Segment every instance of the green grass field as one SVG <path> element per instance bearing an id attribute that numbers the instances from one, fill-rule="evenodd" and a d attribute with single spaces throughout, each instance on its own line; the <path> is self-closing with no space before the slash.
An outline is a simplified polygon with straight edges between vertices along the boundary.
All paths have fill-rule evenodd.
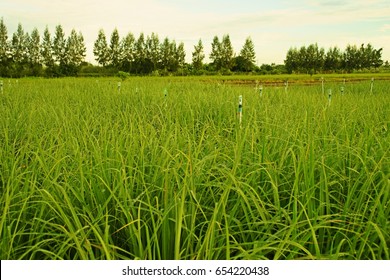
<path id="1" fill-rule="evenodd" d="M 325 96 L 319 83 L 312 86 L 291 85 L 287 88 L 264 86 L 262 97 L 252 87 L 206 82 L 200 78 L 128 78 L 118 91 L 116 79 L 37 79 L 5 80 L 0 102 L 0 259 L 320 259 L 390 259 L 390 81 L 375 80 L 371 95 L 369 79 L 344 85 L 344 95 L 340 93 L 341 82 L 337 79 L 325 82 Z M 243 115 L 241 125 L 237 116 L 239 94 L 243 96 Z M 329 88 L 333 91 L 330 105 L 327 94 Z"/>

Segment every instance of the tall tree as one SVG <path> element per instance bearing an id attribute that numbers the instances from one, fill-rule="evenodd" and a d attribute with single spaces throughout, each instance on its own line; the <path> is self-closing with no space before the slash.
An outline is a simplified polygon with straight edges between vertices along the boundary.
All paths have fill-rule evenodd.
<path id="1" fill-rule="evenodd" d="M 113 67 L 118 68 L 120 65 L 121 52 L 120 43 L 120 37 L 117 28 L 115 28 L 111 34 L 109 51 L 110 57 L 110 65 Z"/>
<path id="2" fill-rule="evenodd" d="M 306 71 L 309 73 L 313 74 L 317 72 L 322 69 L 324 62 L 324 50 L 323 48 L 319 48 L 317 43 L 315 44 L 310 44 L 306 49 L 306 55 L 305 63 Z"/>
<path id="3" fill-rule="evenodd" d="M 177 49 L 177 46 L 175 40 L 173 40 L 169 45 L 169 59 L 168 70 L 172 72 L 176 72 L 178 69 Z"/>
<path id="4" fill-rule="evenodd" d="M 217 35 L 213 39 L 211 47 L 212 47 L 211 53 L 210 53 L 209 57 L 212 62 L 212 63 L 217 70 L 218 70 L 221 68 L 222 62 L 222 49 L 221 44 Z"/>
<path id="5" fill-rule="evenodd" d="M 81 33 L 77 33 L 73 28 L 66 42 L 66 65 L 68 73 L 66 74 L 71 75 L 76 75 L 78 72 L 79 68 L 85 57 L 85 52 L 86 50 L 83 37 Z"/>
<path id="6" fill-rule="evenodd" d="M 343 59 L 342 64 L 343 62 L 343 67 L 346 71 L 351 72 L 355 69 L 358 69 L 359 67 L 359 51 L 356 45 L 348 45 L 345 50 L 343 55 Z"/>
<path id="7" fill-rule="evenodd" d="M 167 36 L 163 41 L 160 46 L 160 50 L 161 68 L 166 71 L 167 71 L 171 70 L 172 62 L 172 45 L 169 40 Z"/>
<path id="8" fill-rule="evenodd" d="M 359 69 L 368 68 L 370 67 L 371 54 L 373 50 L 372 46 L 369 43 L 366 48 L 362 43 L 358 52 L 360 54 L 358 55 L 359 59 Z"/>
<path id="9" fill-rule="evenodd" d="M 27 59 L 27 45 L 26 34 L 25 36 L 24 30 L 21 24 L 19 22 L 16 33 L 13 34 L 11 46 L 12 57 L 14 62 L 18 64 L 26 63 Z"/>
<path id="10" fill-rule="evenodd" d="M 43 64 L 48 68 L 49 68 L 53 67 L 54 63 L 53 54 L 52 44 L 51 35 L 47 26 L 46 27 L 44 31 L 43 38 L 40 50 Z"/>
<path id="11" fill-rule="evenodd" d="M 40 37 L 39 32 L 37 28 L 34 28 L 29 39 L 28 46 L 28 56 L 30 64 L 34 66 L 36 65 L 40 65 L 41 63 L 40 44 Z"/>
<path id="12" fill-rule="evenodd" d="M 132 65 L 134 61 L 135 57 L 135 38 L 133 34 L 132 33 L 128 33 L 122 40 L 120 45 L 121 47 L 121 70 L 123 70 L 129 72 L 132 70 Z"/>
<path id="13" fill-rule="evenodd" d="M 359 51 L 360 55 L 359 55 L 361 62 L 361 68 L 365 68 L 368 69 L 374 67 L 378 67 L 382 65 L 383 61 L 381 61 L 381 55 L 382 49 L 376 50 L 370 43 L 365 46 L 362 44 Z"/>
<path id="14" fill-rule="evenodd" d="M 77 57 L 77 63 L 78 61 L 80 65 L 85 59 L 86 55 L 86 47 L 84 37 L 81 32 L 80 30 L 77 37 Z"/>
<path id="15" fill-rule="evenodd" d="M 185 51 L 184 44 L 182 41 L 178 46 L 176 50 L 176 57 L 178 69 L 183 69 L 185 65 L 185 58 L 186 54 Z"/>
<path id="16" fill-rule="evenodd" d="M 299 70 L 300 60 L 300 56 L 299 52 L 297 48 L 290 48 L 287 53 L 285 61 L 284 61 L 287 72 L 291 74 L 292 73 Z"/>
<path id="17" fill-rule="evenodd" d="M 36 76 L 41 75 L 42 64 L 42 60 L 40 50 L 40 37 L 39 32 L 37 28 L 34 28 L 28 40 L 28 61 L 30 69 L 30 75 Z"/>
<path id="18" fill-rule="evenodd" d="M 159 57 L 160 45 L 158 35 L 154 33 L 152 33 L 151 36 L 147 36 L 146 43 L 146 47 L 145 54 L 147 59 L 151 62 L 154 71 L 155 70 L 156 70 L 158 66 L 159 61 Z"/>
<path id="19" fill-rule="evenodd" d="M 135 62 L 134 60 L 135 68 L 135 72 L 138 73 L 145 73 L 144 67 L 144 63 L 146 58 L 146 53 L 145 38 L 144 33 L 140 33 L 140 34 L 136 42 L 135 43 Z"/>
<path id="20" fill-rule="evenodd" d="M 224 34 L 221 44 L 221 67 L 227 70 L 231 70 L 232 66 L 233 68 L 233 63 L 234 53 L 233 48 L 231 43 L 230 38 L 228 34 L 226 34 L 225 36 Z"/>
<path id="21" fill-rule="evenodd" d="M 94 48 L 93 51 L 95 58 L 98 63 L 104 67 L 108 64 L 110 60 L 109 55 L 109 50 L 105 33 L 103 29 L 100 29 L 98 33 L 98 37 L 94 44 Z"/>
<path id="22" fill-rule="evenodd" d="M 6 25 L 4 23 L 3 18 L 1 18 L 0 23 L 0 65 L 4 65 L 8 60 L 9 54 L 8 33 Z"/>
<path id="23" fill-rule="evenodd" d="M 309 72 L 307 70 L 308 59 L 307 58 L 307 50 L 306 46 L 302 46 L 299 50 L 299 57 L 298 62 L 299 60 L 298 67 L 298 72 L 301 73 L 305 73 Z"/>
<path id="24" fill-rule="evenodd" d="M 373 50 L 372 59 L 372 67 L 378 68 L 379 67 L 383 65 L 382 54 L 383 48 L 379 48 L 381 49 L 377 49 Z"/>
<path id="25" fill-rule="evenodd" d="M 53 51 L 55 62 L 56 62 L 61 66 L 65 65 L 66 63 L 67 58 L 66 49 L 66 43 L 65 34 L 61 25 L 57 25 L 56 28 L 54 37 L 53 42 Z"/>
<path id="26" fill-rule="evenodd" d="M 194 46 L 194 51 L 192 54 L 192 62 L 193 68 L 197 71 L 201 70 L 203 67 L 203 61 L 205 57 L 203 45 L 201 39 L 199 39 L 198 44 Z"/>
<path id="27" fill-rule="evenodd" d="M 339 70 L 341 67 L 342 54 L 339 48 L 335 46 L 336 47 L 333 47 L 329 48 L 325 55 L 324 64 L 324 70 L 327 71 L 331 71 L 333 72 Z"/>
<path id="28" fill-rule="evenodd" d="M 248 37 L 245 42 L 243 47 L 240 52 L 240 55 L 242 59 L 244 68 L 246 72 L 252 71 L 255 65 L 255 61 L 256 57 L 255 53 L 254 46 L 253 42 L 250 37 Z"/>
<path id="29" fill-rule="evenodd" d="M 77 33 L 73 28 L 67 40 L 66 41 L 66 58 L 65 63 L 67 67 L 67 75 L 75 75 L 77 72 L 76 68 L 77 68 L 78 61 L 78 56 L 77 52 L 79 51 L 77 50 L 78 38 Z"/>

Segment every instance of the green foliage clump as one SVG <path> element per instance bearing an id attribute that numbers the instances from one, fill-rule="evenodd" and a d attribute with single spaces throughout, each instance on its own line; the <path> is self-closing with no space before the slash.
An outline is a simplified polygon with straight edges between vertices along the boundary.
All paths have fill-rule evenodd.
<path id="1" fill-rule="evenodd" d="M 127 79 L 130 75 L 129 73 L 121 71 L 118 71 L 117 76 L 123 81 Z"/>

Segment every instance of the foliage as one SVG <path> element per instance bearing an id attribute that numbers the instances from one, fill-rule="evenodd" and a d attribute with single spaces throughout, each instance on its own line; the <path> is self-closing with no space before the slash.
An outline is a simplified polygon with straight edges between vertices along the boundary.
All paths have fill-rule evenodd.
<path id="1" fill-rule="evenodd" d="M 101 65 L 104 67 L 104 66 L 108 65 L 110 60 L 109 55 L 109 51 L 107 41 L 104 30 L 100 29 L 98 33 L 98 37 L 94 44 L 94 48 L 93 52 L 95 56 L 96 61 Z"/>
<path id="2" fill-rule="evenodd" d="M 239 62 L 240 60 L 240 67 L 237 68 L 241 71 L 249 72 L 253 70 L 255 65 L 255 60 L 256 56 L 253 42 L 249 36 L 246 40 L 244 45 L 240 52 L 240 56 Z"/>
<path id="3" fill-rule="evenodd" d="M 129 73 L 121 71 L 120 70 L 117 74 L 118 77 L 121 78 L 122 81 L 126 80 L 129 76 Z"/>
<path id="4" fill-rule="evenodd" d="M 151 62 L 152 66 L 152 70 L 155 71 L 159 68 L 160 58 L 160 44 L 158 35 L 152 32 L 151 36 L 147 36 L 146 43 L 146 55 L 147 59 Z"/>
<path id="5" fill-rule="evenodd" d="M 347 72 L 362 71 L 386 71 L 387 67 L 382 67 L 382 49 L 376 49 L 370 44 L 360 46 L 348 45 L 345 51 L 341 52 L 338 47 L 332 47 L 327 52 L 316 44 L 306 46 L 290 48 L 286 54 L 285 65 L 255 65 L 256 55 L 253 40 L 249 36 L 237 56 L 234 51 L 229 34 L 224 34 L 221 40 L 215 35 L 211 44 L 211 51 L 209 55 L 210 63 L 204 63 L 205 55 L 201 38 L 194 48 L 191 64 L 186 64 L 186 54 L 183 41 L 179 43 L 167 37 L 160 41 L 158 34 L 154 33 L 147 35 L 141 32 L 137 40 L 130 31 L 125 37 L 120 37 L 118 30 L 114 28 L 108 41 L 103 29 L 99 30 L 93 48 L 93 52 L 96 61 L 102 69 L 84 68 L 81 74 L 82 65 L 86 56 L 86 47 L 82 33 L 72 29 L 67 38 L 61 25 L 56 25 L 53 37 L 46 25 L 42 38 L 35 27 L 29 35 L 19 23 L 16 32 L 9 38 L 6 25 L 1 17 L 0 26 L 0 76 L 9 77 L 39 76 L 54 77 L 89 75 L 85 70 L 92 70 L 91 75 L 115 76 L 118 71 L 126 72 L 132 75 L 168 76 L 175 75 L 181 76 L 188 75 L 228 75 L 244 73 L 252 74 L 256 73 L 261 74 L 304 73 L 313 75 L 317 73 Z"/>
<path id="6" fill-rule="evenodd" d="M 222 56 L 221 58 L 222 52 L 222 47 L 220 42 L 218 36 L 214 36 L 211 46 L 211 52 L 209 56 L 212 65 L 218 70 L 222 67 L 222 62 L 221 64 Z"/>
<path id="7" fill-rule="evenodd" d="M 44 34 L 43 41 L 41 45 L 41 52 L 40 52 L 43 64 L 48 68 L 52 68 L 54 65 L 53 52 L 52 48 L 52 44 L 51 35 L 49 30 L 47 26 L 44 31 Z"/>
<path id="8" fill-rule="evenodd" d="M 343 53 L 338 47 L 332 47 L 325 53 L 324 48 L 319 48 L 317 44 L 312 44 L 307 47 L 303 45 L 299 50 L 296 48 L 290 48 L 287 53 L 285 61 L 286 68 L 289 73 L 301 73 L 314 74 L 320 72 L 336 72 L 340 71 L 353 72 L 354 70 L 358 70 L 376 68 L 380 67 L 383 63 L 381 58 L 382 54 L 382 48 L 375 50 L 371 44 L 367 44 L 367 47 L 362 44 L 359 49 L 356 45 L 348 45 Z"/>
<path id="9" fill-rule="evenodd" d="M 85 57 L 86 48 L 82 34 L 73 30 L 67 39 L 61 25 L 56 26 L 54 38 L 52 39 L 48 27 L 45 28 L 42 41 L 39 32 L 35 27 L 30 34 L 26 33 L 19 22 L 16 32 L 12 35 L 12 39 L 8 40 L 7 28 L 1 18 L 0 27 L 0 76 L 11 77 L 36 76 L 45 76 L 49 77 L 58 76 L 76 76 Z"/>
<path id="10" fill-rule="evenodd" d="M 124 71 L 129 72 L 132 70 L 133 63 L 135 59 L 135 50 L 134 46 L 135 42 L 135 38 L 133 34 L 129 32 L 121 41 L 121 49 L 120 53 L 121 55 L 120 59 L 121 63 L 120 69 Z"/>
<path id="11" fill-rule="evenodd" d="M 212 43 L 212 49 L 210 55 L 211 63 L 215 70 L 223 72 L 230 72 L 230 71 L 233 67 L 234 57 L 234 53 L 230 38 L 228 34 L 227 34 L 225 35 L 224 35 L 221 42 L 219 40 L 218 36 L 215 36 Z"/>
<path id="12" fill-rule="evenodd" d="M 221 44 L 221 47 L 220 52 L 221 50 L 220 56 L 220 60 L 221 68 L 229 71 L 232 69 L 233 65 L 234 51 L 230 40 L 230 36 L 227 34 L 223 36 Z"/>
<path id="13" fill-rule="evenodd" d="M 2 65 L 7 62 L 7 61 L 9 57 L 9 50 L 8 37 L 8 33 L 6 25 L 5 26 L 3 18 L 1 18 L 0 23 L 0 65 Z"/>
<path id="14" fill-rule="evenodd" d="M 203 44 L 201 39 L 199 39 L 198 43 L 195 47 L 194 45 L 194 51 L 192 54 L 192 65 L 195 71 L 195 72 L 199 72 L 203 67 L 203 62 L 205 57 Z"/>
<path id="15" fill-rule="evenodd" d="M 121 60 L 120 62 L 121 56 L 120 39 L 119 34 L 117 29 L 115 28 L 112 33 L 111 35 L 110 44 L 108 51 L 109 55 L 109 61 L 108 63 L 110 67 L 117 68 L 120 66 Z"/>

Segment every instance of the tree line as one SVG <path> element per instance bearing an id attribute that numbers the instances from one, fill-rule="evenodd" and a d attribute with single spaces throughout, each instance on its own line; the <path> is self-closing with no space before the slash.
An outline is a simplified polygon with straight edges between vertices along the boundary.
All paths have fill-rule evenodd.
<path id="1" fill-rule="evenodd" d="M 146 37 L 142 32 L 137 40 L 131 32 L 121 39 L 116 28 L 112 33 L 108 43 L 104 30 L 101 29 L 95 42 L 93 51 L 96 60 L 102 67 L 109 68 L 135 74 L 148 74 L 159 70 L 167 72 L 177 72 L 185 66 L 185 52 L 183 43 L 177 44 L 174 40 L 172 41 L 167 38 L 160 42 L 158 35 L 154 33 Z"/>
<path id="2" fill-rule="evenodd" d="M 212 44 L 212 51 L 210 55 L 210 63 L 205 63 L 205 56 L 203 44 L 200 38 L 192 54 L 192 63 L 188 64 L 184 61 L 186 55 L 183 43 L 177 43 L 167 37 L 161 40 L 155 32 L 147 36 L 142 32 L 137 39 L 131 32 L 121 38 L 116 28 L 112 31 L 109 42 L 103 29 L 99 30 L 96 41 L 94 43 L 93 53 L 97 62 L 101 66 L 99 69 L 85 62 L 86 48 L 82 32 L 77 32 L 73 29 L 67 38 L 61 25 L 56 25 L 54 36 L 46 26 L 42 37 L 35 27 L 31 33 L 25 32 L 20 22 L 16 31 L 9 39 L 7 28 L 2 18 L 0 24 L 0 76 L 16 77 L 27 76 L 46 76 L 50 77 L 67 76 L 74 76 L 79 74 L 83 67 L 94 71 L 98 74 L 113 73 L 121 71 L 139 75 L 151 74 L 164 75 L 172 73 L 177 74 L 201 74 L 207 72 L 219 72 L 228 73 L 232 71 L 249 72 L 255 70 L 255 56 L 254 45 L 250 37 L 247 38 L 241 52 L 236 57 L 231 43 L 229 35 L 224 35 L 221 40 L 215 35 Z"/>
<path id="3" fill-rule="evenodd" d="M 103 67 L 107 67 L 134 74 L 148 74 L 165 75 L 169 73 L 184 74 L 198 74 L 204 71 L 218 71 L 226 73 L 233 71 L 249 72 L 254 70 L 255 66 L 255 56 L 254 45 L 250 37 L 247 38 L 239 56 L 235 56 L 229 35 L 224 35 L 221 40 L 215 35 L 212 44 L 212 50 L 210 54 L 210 63 L 205 65 L 205 59 L 204 46 L 200 38 L 192 53 L 192 64 L 185 64 L 185 57 L 186 55 L 183 43 L 176 44 L 175 40 L 171 40 L 167 37 L 160 41 L 159 36 L 155 33 L 146 36 L 142 32 L 137 39 L 130 31 L 125 37 L 120 38 L 118 30 L 114 29 L 108 42 L 105 32 L 101 29 L 95 42 L 93 51 L 97 62 Z"/>
<path id="4" fill-rule="evenodd" d="M 73 29 L 67 38 L 61 25 L 56 25 L 54 37 L 52 36 L 48 28 L 45 28 L 42 39 L 37 28 L 34 28 L 31 33 L 25 32 L 21 24 L 19 23 L 16 31 L 9 40 L 8 33 L 2 18 L 0 21 L 0 76 L 12 77 L 35 76 L 46 76 L 50 77 L 57 76 L 72 76 L 76 75 L 85 59 L 86 53 L 86 49 L 82 33 Z"/>
<path id="5" fill-rule="evenodd" d="M 303 46 L 299 48 L 290 48 L 287 53 L 285 61 L 285 68 L 288 73 L 301 73 L 314 74 L 320 72 L 351 72 L 358 70 L 377 68 L 383 64 L 382 55 L 382 48 L 376 49 L 370 44 L 362 44 L 359 48 L 355 45 L 348 45 L 344 51 L 342 51 L 337 47 L 331 47 L 325 52 L 325 48 L 319 48 L 317 44 L 311 44 L 308 46 Z"/>
<path id="6" fill-rule="evenodd" d="M 236 57 L 231 43 L 229 35 L 224 35 L 221 40 L 215 35 L 212 44 L 212 51 L 209 57 L 211 62 L 205 63 L 205 55 L 202 40 L 199 40 L 192 53 L 192 63 L 188 64 L 185 60 L 186 54 L 183 42 L 178 44 L 167 37 L 161 41 L 156 33 L 145 36 L 142 32 L 137 39 L 131 32 L 121 38 L 116 27 L 112 32 L 109 41 L 103 29 L 99 30 L 94 46 L 93 51 L 95 58 L 100 67 L 94 66 L 85 62 L 86 50 L 83 34 L 73 29 L 67 38 L 61 25 L 56 25 L 54 36 L 46 26 L 42 38 L 36 27 L 30 34 L 24 30 L 19 22 L 16 32 L 9 38 L 7 29 L 2 17 L 0 23 L 0 76 L 10 77 L 37 76 L 57 77 L 62 76 L 75 76 L 85 69 L 98 75 L 112 74 L 122 71 L 132 74 L 140 75 L 153 74 L 157 75 L 178 74 L 200 74 L 212 72 L 230 73 L 231 71 L 248 72 L 255 70 L 255 56 L 254 45 L 250 37 L 247 38 L 241 52 Z"/>
<path id="7" fill-rule="evenodd" d="M 190 75 L 219 73 L 224 74 L 253 72 L 259 74 L 300 73 L 337 72 L 350 72 L 364 69 L 377 68 L 383 64 L 382 57 L 382 49 L 376 49 L 370 44 L 360 46 L 350 45 L 343 52 L 337 47 L 330 48 L 327 52 L 316 44 L 306 46 L 290 48 L 287 53 L 284 65 L 264 64 L 259 67 L 255 65 L 256 54 L 254 44 L 250 37 L 246 39 L 240 51 L 236 55 L 231 42 L 230 37 L 227 33 L 221 37 L 214 36 L 211 45 L 211 51 L 209 55 L 209 63 L 204 62 L 206 57 L 202 40 L 200 39 L 193 49 L 191 63 L 186 63 L 186 55 L 184 45 L 168 38 L 160 39 L 157 33 L 153 33 L 146 36 L 141 32 L 137 38 L 130 32 L 121 38 L 116 27 L 108 39 L 103 29 L 99 30 L 93 48 L 95 59 L 99 66 L 95 66 L 85 62 L 86 48 L 82 33 L 72 29 L 70 33 L 66 38 L 62 25 L 57 25 L 53 36 L 46 25 L 42 37 L 35 27 L 31 33 L 25 32 L 20 22 L 16 30 L 9 38 L 7 29 L 2 17 L 0 23 L 0 76 L 8 77 L 41 76 L 53 77 L 85 75 L 115 75 L 120 71 L 137 75 Z"/>

